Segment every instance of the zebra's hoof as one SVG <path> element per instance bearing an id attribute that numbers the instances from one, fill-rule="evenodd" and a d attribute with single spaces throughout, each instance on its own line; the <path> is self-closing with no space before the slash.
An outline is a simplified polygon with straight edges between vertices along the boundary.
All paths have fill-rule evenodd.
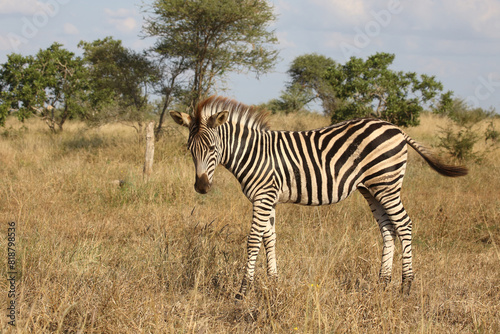
<path id="1" fill-rule="evenodd" d="M 387 288 L 391 281 L 391 276 L 380 276 L 379 279 L 379 284 L 385 289 Z"/>
<path id="2" fill-rule="evenodd" d="M 402 294 L 406 296 L 408 296 L 410 293 L 412 281 L 414 279 L 410 278 L 403 278 L 401 289 Z"/>

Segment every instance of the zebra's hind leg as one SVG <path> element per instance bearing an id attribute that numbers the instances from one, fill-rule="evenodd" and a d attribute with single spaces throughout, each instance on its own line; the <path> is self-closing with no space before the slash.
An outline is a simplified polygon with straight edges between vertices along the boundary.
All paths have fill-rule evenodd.
<path id="1" fill-rule="evenodd" d="M 396 233 L 392 222 L 389 218 L 385 210 L 378 200 L 376 200 L 366 188 L 359 188 L 360 193 L 362 194 L 367 201 L 369 205 L 373 215 L 377 222 L 383 238 L 383 246 L 381 264 L 379 275 L 379 281 L 386 286 L 391 280 L 393 261 L 395 246 Z"/>
<path id="2" fill-rule="evenodd" d="M 392 223 L 395 232 L 402 244 L 402 290 L 403 294 L 409 294 L 411 286 L 414 276 L 412 268 L 412 222 L 405 209 L 401 201 L 400 194 L 400 183 L 396 183 L 392 187 L 388 187 L 381 189 L 377 187 L 369 188 L 371 194 L 380 204 L 385 211 L 386 214 Z"/>
<path id="3" fill-rule="evenodd" d="M 393 222 L 396 228 L 396 233 L 400 240 L 402 245 L 402 294 L 408 295 L 410 292 L 411 285 L 414 278 L 414 274 L 412 268 L 412 222 L 405 210 L 399 196 L 398 196 L 397 200 L 392 201 L 388 201 L 388 203 L 383 204 L 389 217 Z"/>

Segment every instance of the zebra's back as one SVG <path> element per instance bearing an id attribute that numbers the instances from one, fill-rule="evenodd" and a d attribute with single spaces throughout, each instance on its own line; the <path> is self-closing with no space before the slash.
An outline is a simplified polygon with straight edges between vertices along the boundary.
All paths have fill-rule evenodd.
<path id="1" fill-rule="evenodd" d="M 275 132 L 274 157 L 279 183 L 279 202 L 289 202 L 307 205 L 319 205 L 336 203 L 344 199 L 359 187 L 369 188 L 381 182 L 392 182 L 401 178 L 405 171 L 407 150 L 405 138 L 403 132 L 395 126 L 387 122 L 374 119 L 357 119 L 315 130 L 300 132 Z"/>

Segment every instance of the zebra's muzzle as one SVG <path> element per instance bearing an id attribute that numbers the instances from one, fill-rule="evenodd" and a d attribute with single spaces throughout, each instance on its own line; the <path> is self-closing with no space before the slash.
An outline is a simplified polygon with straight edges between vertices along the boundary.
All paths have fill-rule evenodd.
<path id="1" fill-rule="evenodd" d="M 206 175 L 205 173 L 201 175 L 201 177 L 196 176 L 196 181 L 194 186 L 196 191 L 201 194 L 206 194 L 210 188 L 211 185 L 208 178 L 207 173 Z"/>

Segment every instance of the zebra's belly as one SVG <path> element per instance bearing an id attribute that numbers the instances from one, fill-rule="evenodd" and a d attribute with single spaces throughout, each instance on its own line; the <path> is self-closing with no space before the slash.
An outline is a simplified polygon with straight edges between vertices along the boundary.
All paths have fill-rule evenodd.
<path id="1" fill-rule="evenodd" d="M 345 199 L 353 192 L 357 189 L 358 185 L 354 184 L 348 187 L 344 187 L 342 188 L 334 184 L 330 186 L 326 184 L 322 186 L 317 185 L 315 186 L 303 187 L 299 190 L 298 188 L 293 189 L 288 187 L 283 188 L 278 197 L 278 203 L 292 203 L 311 206 L 327 205 L 337 203 Z"/>

